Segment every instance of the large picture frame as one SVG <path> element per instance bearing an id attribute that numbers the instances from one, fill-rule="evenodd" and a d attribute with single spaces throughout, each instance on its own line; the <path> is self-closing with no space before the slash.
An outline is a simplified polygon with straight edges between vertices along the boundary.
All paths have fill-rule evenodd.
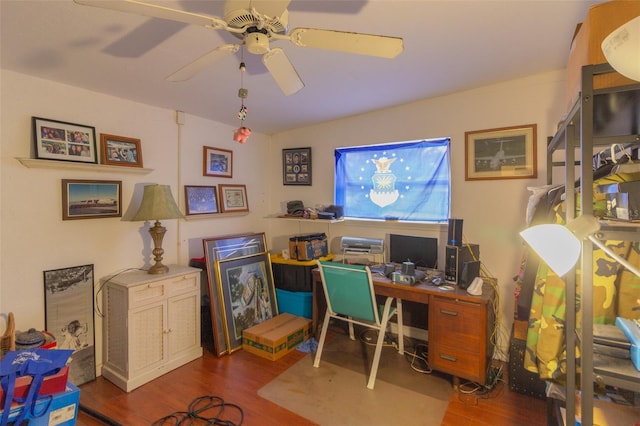
<path id="1" fill-rule="evenodd" d="M 219 187 L 221 212 L 248 212 L 249 208 L 247 196 L 246 185 L 238 184 L 220 184 Z"/>
<path id="2" fill-rule="evenodd" d="M 227 346 L 230 353 L 242 347 L 242 334 L 243 330 L 278 315 L 278 310 L 272 273 L 270 257 L 268 253 L 264 253 L 233 259 L 219 260 L 218 278 L 221 300 L 224 305 L 224 314 Z"/>
<path id="3" fill-rule="evenodd" d="M 32 121 L 36 158 L 75 162 L 92 163 L 97 163 L 96 138 L 95 128 L 90 126 L 49 119 L 38 117 L 32 117 Z"/>
<path id="4" fill-rule="evenodd" d="M 203 239 L 203 247 L 205 255 L 205 263 L 207 272 L 209 296 L 210 300 L 210 311 L 215 355 L 220 356 L 229 353 L 224 322 L 224 305 L 218 289 L 219 261 L 225 259 L 232 259 L 267 252 L 266 237 L 264 233 L 249 233 L 247 234 L 228 235 L 208 238 Z"/>
<path id="5" fill-rule="evenodd" d="M 122 217 L 122 193 L 121 189 L 122 181 L 92 180 L 62 179 L 62 220 L 89 219 L 115 217 Z"/>
<path id="6" fill-rule="evenodd" d="M 101 164 L 131 167 L 143 167 L 141 144 L 140 139 L 126 137 L 107 134 L 100 134 L 101 150 Z"/>
<path id="7" fill-rule="evenodd" d="M 283 185 L 312 185 L 312 168 L 311 147 L 305 148 L 283 149 Z"/>
<path id="8" fill-rule="evenodd" d="M 531 124 L 527 125 L 507 127 L 465 132 L 465 180 L 514 179 L 537 178 L 537 124 Z"/>
<path id="9" fill-rule="evenodd" d="M 219 211 L 216 186 L 207 186 L 185 185 L 185 204 L 186 214 L 188 215 L 211 214 L 220 212 Z"/>
<path id="10" fill-rule="evenodd" d="M 203 176 L 214 176 L 219 177 L 232 178 L 233 172 L 233 151 L 224 149 L 205 146 L 203 146 Z"/>
<path id="11" fill-rule="evenodd" d="M 95 344 L 94 299 L 94 273 L 93 264 L 43 271 L 45 295 L 45 326 L 47 331 L 55 336 L 58 349 L 69 349 L 74 350 L 69 367 L 69 381 L 78 386 L 96 379 Z"/>

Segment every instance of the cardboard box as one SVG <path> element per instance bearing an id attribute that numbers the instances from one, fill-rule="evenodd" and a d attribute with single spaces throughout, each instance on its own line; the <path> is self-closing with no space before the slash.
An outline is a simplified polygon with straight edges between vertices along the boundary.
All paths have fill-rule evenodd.
<path id="1" fill-rule="evenodd" d="M 35 411 L 39 416 L 29 418 L 29 426 L 70 426 L 75 425 L 79 406 L 80 391 L 76 386 L 69 382 L 63 392 L 57 393 L 51 398 L 43 398 L 36 403 Z M 17 418 L 24 406 L 16 404 L 12 406 L 9 416 L 9 422 Z M 1 414 L 3 409 L 0 409 Z"/>
<path id="2" fill-rule="evenodd" d="M 578 98 L 581 88 L 581 73 L 583 65 L 593 65 L 607 62 L 601 47 L 603 40 L 614 30 L 640 14 L 640 1 L 634 0 L 614 0 L 592 6 L 583 22 L 577 26 L 571 45 L 567 66 L 567 111 L 571 109 Z M 617 73 L 610 73 L 594 77 L 594 89 L 625 85 L 638 83 Z"/>
<path id="3" fill-rule="evenodd" d="M 243 331 L 243 349 L 252 353 L 271 360 L 276 360 L 293 350 L 300 344 L 309 338 L 311 324 L 311 320 L 306 318 L 300 317 L 287 313 L 283 313 L 279 315 L 252 327 L 248 328 Z"/>
<path id="4" fill-rule="evenodd" d="M 289 240 L 289 252 L 291 258 L 301 261 L 306 261 L 316 259 L 327 256 L 328 250 L 327 238 L 325 233 L 317 233 L 315 234 L 302 235 L 291 237 Z"/>
<path id="5" fill-rule="evenodd" d="M 67 384 L 69 366 L 64 366 L 58 373 L 51 375 L 45 377 L 40 387 L 38 395 L 53 395 L 64 391 Z M 17 377 L 14 392 L 14 399 L 22 398 L 26 397 L 27 392 L 31 384 L 32 380 L 32 376 Z M 0 407 L 4 406 L 5 398 L 4 390 L 0 386 Z"/>

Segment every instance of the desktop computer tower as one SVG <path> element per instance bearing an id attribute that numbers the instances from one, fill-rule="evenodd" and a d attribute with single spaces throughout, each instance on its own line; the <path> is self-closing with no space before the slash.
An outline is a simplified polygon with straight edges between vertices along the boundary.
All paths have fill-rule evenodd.
<path id="1" fill-rule="evenodd" d="M 452 284 L 459 284 L 463 287 L 468 286 L 475 277 L 479 275 L 479 259 L 480 257 L 478 244 L 464 244 L 460 246 L 454 245 L 447 245 L 445 251 L 445 271 L 444 277 L 446 282 Z"/>

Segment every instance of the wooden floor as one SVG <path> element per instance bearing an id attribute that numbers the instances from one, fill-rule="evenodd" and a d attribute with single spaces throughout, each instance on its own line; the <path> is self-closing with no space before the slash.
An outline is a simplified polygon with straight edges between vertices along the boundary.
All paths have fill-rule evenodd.
<path id="1" fill-rule="evenodd" d="M 186 411 L 193 400 L 204 395 L 219 397 L 226 403 L 236 405 L 241 408 L 241 412 L 233 406 L 226 406 L 220 418 L 235 424 L 254 425 L 313 425 L 315 424 L 258 396 L 257 391 L 304 356 L 302 352 L 294 351 L 277 361 L 270 361 L 240 350 L 231 355 L 218 358 L 205 350 L 204 356 L 128 393 L 121 390 L 102 377 L 81 386 L 81 406 L 108 416 L 114 424 L 131 425 L 148 425 L 174 412 Z M 546 403 L 542 400 L 511 392 L 506 383 L 498 383 L 489 395 L 480 396 L 453 392 L 442 426 L 489 426 L 524 425 L 533 426 L 546 424 Z M 78 419 L 77 425 L 96 425 L 109 424 L 95 419 L 81 410 Z M 208 410 L 206 417 L 213 417 L 218 411 Z M 165 425 L 178 424 L 174 422 L 161 423 Z M 426 418 L 424 425 L 431 425 Z"/>

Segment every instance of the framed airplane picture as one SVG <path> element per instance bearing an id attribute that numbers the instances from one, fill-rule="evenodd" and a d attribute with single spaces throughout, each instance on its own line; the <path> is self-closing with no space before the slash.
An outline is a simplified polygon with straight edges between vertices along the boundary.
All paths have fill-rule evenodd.
<path id="1" fill-rule="evenodd" d="M 512 179 L 537 178 L 537 162 L 536 145 L 537 137 L 536 124 L 525 125 L 465 132 L 465 180 Z"/>

